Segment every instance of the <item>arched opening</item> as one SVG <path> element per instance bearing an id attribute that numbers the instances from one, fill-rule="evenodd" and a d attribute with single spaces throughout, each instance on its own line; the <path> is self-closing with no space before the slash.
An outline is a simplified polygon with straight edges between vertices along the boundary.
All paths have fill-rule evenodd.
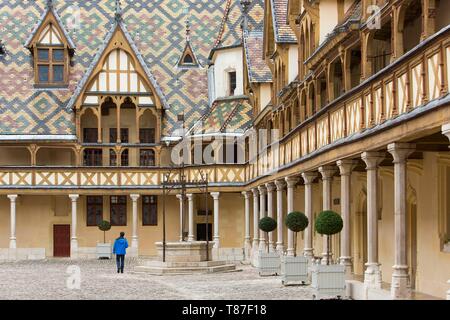
<path id="1" fill-rule="evenodd" d="M 300 106 L 298 98 L 297 97 L 294 101 L 292 108 L 292 112 L 293 116 L 292 119 L 292 123 L 291 128 L 293 128 L 297 126 L 300 123 L 301 119 L 301 113 Z"/>
<path id="2" fill-rule="evenodd" d="M 74 150 L 70 148 L 60 148 L 42 147 L 37 150 L 36 156 L 36 166 L 76 166 L 76 158 Z"/>
<path id="3" fill-rule="evenodd" d="M 153 149 L 140 149 L 140 166 L 143 167 L 152 167 L 156 165 L 155 152 Z"/>
<path id="4" fill-rule="evenodd" d="M 0 146 L 0 166 L 31 166 L 31 154 L 29 150 L 25 147 L 16 147 Z"/>
<path id="5" fill-rule="evenodd" d="M 405 2 L 401 10 L 399 18 L 399 27 L 402 34 L 403 52 L 401 53 L 406 53 L 420 43 L 420 41 L 422 30 L 422 5 L 420 0 L 410 0 L 409 2 Z"/>
<path id="6" fill-rule="evenodd" d="M 327 81 L 326 76 L 324 71 L 318 78 L 317 80 L 318 88 L 318 93 L 320 101 L 320 108 L 321 108 L 325 107 L 328 103 L 328 94 Z"/>
<path id="7" fill-rule="evenodd" d="M 186 64 L 193 64 L 194 62 L 193 58 L 190 54 L 186 54 L 183 60 L 183 63 Z"/>
<path id="8" fill-rule="evenodd" d="M 435 0 L 436 6 L 436 11 L 435 9 L 436 15 L 435 21 L 436 25 L 436 32 L 449 25 L 450 25 L 450 14 L 449 16 L 450 8 L 450 1 L 446 0 Z"/>
<path id="9" fill-rule="evenodd" d="M 285 123 L 284 116 L 284 111 L 281 111 L 279 114 L 278 122 L 279 124 L 280 139 L 282 135 L 283 136 L 285 131 L 284 126 L 285 128 L 284 123 Z"/>
<path id="10" fill-rule="evenodd" d="M 271 119 L 270 118 L 267 122 L 267 128 L 268 142 L 269 146 L 273 141 L 273 137 L 274 139 L 272 130 L 273 128 L 273 124 Z"/>
<path id="11" fill-rule="evenodd" d="M 308 118 L 307 106 L 306 91 L 304 88 L 301 92 L 301 96 L 300 103 L 301 112 L 300 113 L 302 117 L 301 122 L 302 122 Z"/>
<path id="12" fill-rule="evenodd" d="M 344 81 L 342 65 L 341 60 L 340 58 L 337 58 L 331 65 L 330 71 L 332 76 L 331 77 L 331 81 L 330 85 L 332 85 L 332 91 L 333 95 L 332 98 L 335 99 L 339 97 L 345 91 L 344 88 Z"/>
<path id="13" fill-rule="evenodd" d="M 357 211 L 354 216 L 353 223 L 353 233 L 352 237 L 354 245 L 353 255 L 354 259 L 354 273 L 359 275 L 363 275 L 365 270 L 365 264 L 367 261 L 367 200 L 366 191 L 364 188 L 360 193 L 358 198 L 359 202 L 357 207 Z"/>
<path id="14" fill-rule="evenodd" d="M 82 114 L 80 119 L 81 133 L 82 137 L 79 137 L 83 143 L 95 143 L 99 142 L 98 131 L 98 120 L 92 108 L 87 108 L 83 114 Z"/>
<path id="15" fill-rule="evenodd" d="M 123 149 L 121 152 L 121 160 L 120 164 L 122 167 L 126 167 L 130 165 L 129 149 Z"/>
<path id="16" fill-rule="evenodd" d="M 138 141 L 138 136 L 137 138 L 135 130 L 130 130 L 130 128 L 135 128 L 136 124 L 136 106 L 130 97 L 126 97 L 122 104 L 120 106 L 120 136 L 118 136 L 118 142 L 123 143 L 128 143 L 132 141 Z"/>
<path id="17" fill-rule="evenodd" d="M 391 20 L 390 20 L 383 24 L 381 28 L 375 31 L 370 34 L 369 39 L 367 50 L 367 57 L 371 67 L 372 74 L 375 74 L 384 68 L 389 65 L 391 58 L 392 53 L 391 42 Z"/>
<path id="18" fill-rule="evenodd" d="M 146 109 L 140 117 L 139 120 L 139 141 L 140 143 L 144 143 L 151 144 L 156 143 L 156 137 L 157 119 L 152 110 L 148 109 Z"/>
<path id="19" fill-rule="evenodd" d="M 315 87 L 314 83 L 311 83 L 309 87 L 308 97 L 309 101 L 309 117 L 313 116 L 316 113 L 317 109 L 316 102 Z"/>
<path id="20" fill-rule="evenodd" d="M 117 128 L 117 107 L 112 98 L 111 97 L 107 97 L 101 106 L 101 115 L 102 137 L 102 141 L 106 143 L 118 143 Z"/>
<path id="21" fill-rule="evenodd" d="M 285 123 L 284 127 L 285 131 L 284 130 L 284 135 L 288 134 L 291 130 L 291 110 L 292 109 L 288 108 L 285 111 Z"/>
<path id="22" fill-rule="evenodd" d="M 350 72 L 349 77 L 350 75 L 350 84 L 351 88 L 353 88 L 359 85 L 361 80 L 361 63 L 362 59 L 361 48 L 362 47 L 358 46 L 351 49 L 350 50 L 348 56 L 349 60 Z"/>

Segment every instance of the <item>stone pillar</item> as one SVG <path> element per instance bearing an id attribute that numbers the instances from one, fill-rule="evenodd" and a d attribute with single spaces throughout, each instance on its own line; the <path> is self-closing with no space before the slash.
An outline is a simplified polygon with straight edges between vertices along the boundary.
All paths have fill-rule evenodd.
<path id="1" fill-rule="evenodd" d="M 259 219 L 260 220 L 266 216 L 266 198 L 267 192 L 266 187 L 262 185 L 258 187 L 259 193 L 260 212 Z M 265 232 L 260 229 L 259 230 L 259 251 L 266 251 L 266 249 Z"/>
<path id="2" fill-rule="evenodd" d="M 345 265 L 346 273 L 347 277 L 351 275 L 352 271 L 352 258 L 350 254 L 351 249 L 350 234 L 351 233 L 350 226 L 351 207 L 350 203 L 351 181 L 351 174 L 353 170 L 357 163 L 357 161 L 349 160 L 341 160 L 336 162 L 338 167 L 339 167 L 341 179 L 341 213 L 343 221 L 343 229 L 341 233 L 341 249 L 340 264 Z"/>
<path id="3" fill-rule="evenodd" d="M 450 300 L 450 288 L 448 291 L 447 289 L 446 296 L 446 300 Z M 447 283 L 448 284 L 450 285 L 450 280 L 448 280 Z"/>
<path id="4" fill-rule="evenodd" d="M 258 188 L 254 188 L 252 189 L 253 199 L 253 232 L 252 253 L 252 262 L 255 267 L 257 263 L 258 248 L 259 244 L 259 193 Z"/>
<path id="5" fill-rule="evenodd" d="M 245 231 L 244 246 L 245 258 L 247 261 L 250 256 L 251 250 L 250 229 L 250 192 L 246 191 L 243 191 L 242 193 L 244 197 L 245 201 L 245 228 L 244 226 Z"/>
<path id="6" fill-rule="evenodd" d="M 385 157 L 385 153 L 373 152 L 364 152 L 361 156 L 366 165 L 367 177 L 367 247 L 368 259 L 364 276 L 364 283 L 367 288 L 381 288 L 382 276 L 379 262 L 378 261 L 378 189 L 377 185 L 378 175 L 378 166 Z"/>
<path id="7" fill-rule="evenodd" d="M 14 194 L 15 195 L 10 195 L 6 196 L 10 199 L 10 239 L 9 248 L 11 249 L 15 249 L 17 248 L 16 239 L 16 202 L 18 195 Z"/>
<path id="8" fill-rule="evenodd" d="M 314 172 L 305 172 L 301 174 L 305 184 L 305 215 L 307 216 L 309 223 L 305 231 L 304 256 L 308 257 L 308 258 L 312 259 L 314 255 L 313 242 L 313 230 L 314 226 L 312 205 L 313 203 L 312 182 L 317 178 L 318 174 Z"/>
<path id="9" fill-rule="evenodd" d="M 219 197 L 220 193 L 218 192 L 212 192 L 211 195 L 213 197 L 214 205 L 214 233 L 213 238 L 214 244 L 213 248 L 217 249 L 220 247 L 219 226 Z"/>
<path id="10" fill-rule="evenodd" d="M 271 218 L 273 218 L 273 192 L 275 189 L 275 184 L 273 183 L 268 183 L 266 184 L 267 194 L 267 216 Z M 274 252 L 275 250 L 274 242 L 273 237 L 273 232 L 269 232 L 268 238 L 269 244 L 268 242 L 270 252 Z"/>
<path id="11" fill-rule="evenodd" d="M 132 237 L 131 248 L 137 256 L 137 254 L 139 244 L 137 228 L 138 226 L 138 204 L 137 202 L 140 196 L 139 194 L 131 194 L 130 197 L 132 200 Z"/>
<path id="12" fill-rule="evenodd" d="M 282 180 L 277 180 L 275 183 L 277 191 L 277 236 L 276 251 L 281 254 L 285 253 L 284 252 L 283 233 L 284 222 L 283 215 L 284 217 L 283 206 L 283 191 L 286 185 L 284 181 Z"/>
<path id="13" fill-rule="evenodd" d="M 445 135 L 450 141 L 450 123 L 448 123 L 442 126 L 442 134 Z"/>
<path id="14" fill-rule="evenodd" d="M 323 166 L 318 168 L 321 174 L 323 183 L 323 210 L 331 210 L 332 206 L 332 178 L 335 172 L 334 167 L 330 166 Z M 323 250 L 321 264 L 327 264 L 327 260 L 332 260 L 332 253 L 330 252 L 328 257 L 328 250 L 329 252 L 327 237 L 323 235 Z"/>
<path id="15" fill-rule="evenodd" d="M 391 297 L 395 299 L 402 299 L 409 298 L 411 294 L 409 272 L 408 273 L 407 250 L 406 223 L 406 178 L 407 174 L 406 161 L 409 155 L 415 151 L 415 144 L 399 143 L 388 144 L 388 151 L 394 157 L 394 214 L 395 246 L 395 262 L 393 269 L 391 288 Z"/>
<path id="16" fill-rule="evenodd" d="M 182 242 L 183 240 L 183 200 L 184 200 L 182 195 L 180 194 L 176 195 L 176 196 L 179 200 L 179 222 L 180 220 L 179 229 L 179 241 Z"/>
<path id="17" fill-rule="evenodd" d="M 187 194 L 188 204 L 188 224 L 189 228 L 188 233 L 188 242 L 193 242 L 194 240 L 194 211 L 193 198 L 193 194 Z"/>
<path id="18" fill-rule="evenodd" d="M 71 258 L 77 258 L 78 247 L 77 232 L 77 202 L 79 198 L 79 194 L 70 194 L 69 197 L 71 201 L 71 221 L 72 219 L 71 228 Z"/>
<path id="19" fill-rule="evenodd" d="M 285 180 L 287 184 L 287 210 L 288 214 L 294 211 L 294 189 L 299 180 L 297 177 L 286 177 Z M 290 256 L 294 256 L 294 232 L 288 229 L 288 238 L 287 255 Z"/>

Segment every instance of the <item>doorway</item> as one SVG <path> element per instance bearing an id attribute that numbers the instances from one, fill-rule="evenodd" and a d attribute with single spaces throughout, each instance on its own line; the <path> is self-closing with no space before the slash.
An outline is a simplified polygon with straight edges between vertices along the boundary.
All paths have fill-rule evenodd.
<path id="1" fill-rule="evenodd" d="M 70 257 L 70 225 L 54 225 L 53 228 L 53 256 L 56 257 Z"/>

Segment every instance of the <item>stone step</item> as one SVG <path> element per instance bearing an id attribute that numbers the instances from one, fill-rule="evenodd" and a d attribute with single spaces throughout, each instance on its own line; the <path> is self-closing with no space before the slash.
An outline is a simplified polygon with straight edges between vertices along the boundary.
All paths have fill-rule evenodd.
<path id="1" fill-rule="evenodd" d="M 151 267 L 156 267 L 165 268 L 163 267 L 172 268 L 179 268 L 200 267 L 213 267 L 227 264 L 227 262 L 225 261 L 212 261 L 190 262 L 167 262 L 163 263 L 162 261 L 149 260 L 145 261 L 146 260 L 142 261 L 141 260 L 141 265 Z"/>
<path id="2" fill-rule="evenodd" d="M 170 274 L 187 274 L 210 273 L 229 272 L 237 270 L 235 264 L 226 264 L 222 265 L 207 267 L 192 267 L 178 268 L 158 267 L 142 266 L 138 266 L 134 268 L 134 273 L 143 273 L 159 275 Z"/>

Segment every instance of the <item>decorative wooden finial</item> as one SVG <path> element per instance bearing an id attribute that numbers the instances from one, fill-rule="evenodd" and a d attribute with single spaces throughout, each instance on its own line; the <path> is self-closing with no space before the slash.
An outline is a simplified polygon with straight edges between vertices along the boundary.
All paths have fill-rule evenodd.
<path id="1" fill-rule="evenodd" d="M 121 4 L 120 0 L 116 0 L 115 5 L 115 19 L 118 23 L 119 22 L 122 20 L 122 13 Z"/>

